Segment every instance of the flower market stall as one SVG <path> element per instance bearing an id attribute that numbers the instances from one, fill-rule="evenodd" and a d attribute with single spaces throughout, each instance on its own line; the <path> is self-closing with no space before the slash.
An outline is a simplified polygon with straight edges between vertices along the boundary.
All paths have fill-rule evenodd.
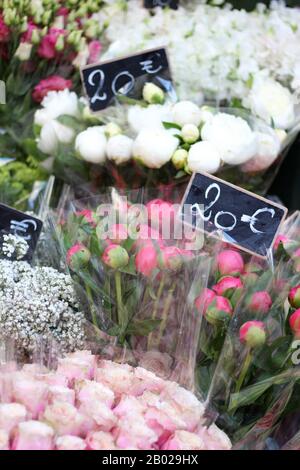
<path id="1" fill-rule="evenodd" d="M 207 0 L 152 1 L 142 0 L 1 0 L 0 5 L 0 450 L 87 450 L 110 451 L 113 456 L 144 451 L 163 454 L 209 450 L 300 450 L 300 204 L 292 212 L 270 188 L 286 159 L 291 157 L 300 128 L 300 5 L 275 0 L 263 3 Z"/>

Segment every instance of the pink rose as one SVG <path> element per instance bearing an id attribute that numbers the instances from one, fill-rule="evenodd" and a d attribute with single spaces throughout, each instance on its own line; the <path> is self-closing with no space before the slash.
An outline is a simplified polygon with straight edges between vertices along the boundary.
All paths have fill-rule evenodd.
<path id="1" fill-rule="evenodd" d="M 137 271 L 147 277 L 151 276 L 155 270 L 158 266 L 158 258 L 156 250 L 154 246 L 150 245 L 141 248 L 138 252 L 135 258 L 135 266 Z"/>
<path id="2" fill-rule="evenodd" d="M 83 358 L 77 357 L 68 356 L 65 358 L 59 359 L 58 364 L 57 373 L 67 378 L 69 384 L 72 384 L 74 380 L 93 379 L 96 363 L 91 363 Z"/>
<path id="3" fill-rule="evenodd" d="M 2 14 L 0 12 L 0 44 L 3 43 L 8 42 L 10 34 L 10 30 L 8 26 L 5 24 L 4 19 Z"/>
<path id="4" fill-rule="evenodd" d="M 243 324 L 240 329 L 239 333 L 240 341 L 245 344 L 250 348 L 253 348 L 261 346 L 265 343 L 266 337 L 265 326 L 263 322 L 254 320 L 255 321 L 249 321 Z"/>
<path id="5" fill-rule="evenodd" d="M 12 445 L 12 450 L 54 450 L 54 444 L 53 440 L 54 436 L 54 432 L 52 428 L 46 424 L 38 421 L 28 421 L 19 424 L 17 428 L 16 436 L 14 438 Z"/>
<path id="6" fill-rule="evenodd" d="M 148 426 L 144 418 L 133 413 L 133 415 L 129 418 L 124 418 L 119 421 L 119 425 L 114 431 L 115 438 L 116 444 L 119 448 L 125 450 L 134 449 L 147 450 L 152 448 L 152 445 L 157 441 L 157 436 L 155 432 L 150 428 Z"/>
<path id="7" fill-rule="evenodd" d="M 288 298 L 289 298 L 289 302 L 292 307 L 295 308 L 300 308 L 300 285 L 298 285 L 290 290 Z"/>
<path id="8" fill-rule="evenodd" d="M 210 289 L 206 288 L 204 288 L 202 293 L 195 299 L 195 305 L 199 313 L 203 313 L 205 315 L 208 305 L 212 303 L 216 296 L 215 292 Z"/>
<path id="9" fill-rule="evenodd" d="M 13 401 L 17 402 L 25 406 L 28 411 L 33 419 L 36 419 L 40 412 L 44 410 L 47 403 L 48 393 L 48 386 L 44 383 L 30 378 L 21 372 L 14 375 L 12 381 L 12 389 Z"/>
<path id="10" fill-rule="evenodd" d="M 48 401 L 50 405 L 56 401 L 63 402 L 71 403 L 69 404 L 75 405 L 75 391 L 69 388 L 62 386 L 52 386 L 49 388 L 48 397 Z"/>
<path id="11" fill-rule="evenodd" d="M 111 433 L 103 432 L 104 431 L 100 431 L 96 432 L 92 432 L 88 434 L 86 438 L 86 443 L 89 451 L 90 450 L 115 450 L 116 448 L 114 441 L 114 439 Z"/>
<path id="12" fill-rule="evenodd" d="M 74 451 L 86 450 L 86 442 L 82 439 L 79 437 L 70 435 L 66 435 L 64 436 L 58 437 L 56 440 L 56 450 L 66 451 L 67 450 L 76 450 Z"/>
<path id="13" fill-rule="evenodd" d="M 289 324 L 292 331 L 296 339 L 300 339 L 300 309 L 298 309 L 290 316 L 289 320 Z"/>
<path id="14" fill-rule="evenodd" d="M 134 380 L 130 393 L 135 396 L 140 396 L 146 391 L 152 391 L 150 392 L 160 393 L 164 389 L 166 382 L 151 371 L 147 370 L 143 367 L 136 367 L 134 370 Z M 150 354 L 156 351 L 150 351 L 145 353 L 145 360 L 150 362 L 150 366 L 156 367 L 160 367 L 161 363 L 158 364 L 154 355 L 150 357 Z M 162 359 L 160 356 L 159 363 Z M 163 368 L 166 364 L 164 362 Z M 154 360 L 155 364 L 151 361 Z"/>
<path id="15" fill-rule="evenodd" d="M 126 364 L 119 364 L 109 361 L 101 360 L 98 368 L 95 373 L 95 380 L 110 388 L 117 396 L 127 392 L 132 386 L 134 382 L 134 377 L 133 368 Z"/>
<path id="16" fill-rule="evenodd" d="M 217 284 L 213 286 L 213 290 L 215 291 L 217 295 L 222 296 L 227 295 L 227 296 L 232 294 L 236 289 L 241 289 L 243 288 L 243 284 L 239 277 L 234 277 L 230 276 L 226 276 L 222 278 L 221 278 L 219 282 Z"/>
<path id="17" fill-rule="evenodd" d="M 9 435 L 5 430 L 1 429 L 0 430 L 0 450 L 2 451 L 6 450 L 10 450 L 9 445 Z"/>
<path id="18" fill-rule="evenodd" d="M 22 405 L 17 403 L 11 403 L 7 404 L 0 404 L 0 429 L 5 430 L 9 435 L 13 429 L 21 422 L 26 420 L 27 412 L 26 408 Z"/>
<path id="19" fill-rule="evenodd" d="M 52 372 L 54 373 L 40 374 L 36 375 L 36 379 L 50 386 L 60 386 L 65 387 L 68 385 L 68 381 L 66 377 L 59 374 Z"/>
<path id="20" fill-rule="evenodd" d="M 84 418 L 78 411 L 74 406 L 66 402 L 55 402 L 52 404 L 47 406 L 43 414 L 40 415 L 40 420 L 46 423 L 53 428 L 58 436 L 68 435 L 81 436 L 83 426 L 84 422 Z"/>
<path id="21" fill-rule="evenodd" d="M 254 293 L 248 298 L 247 302 L 247 306 L 250 311 L 254 313 L 260 313 L 267 314 L 270 309 L 272 305 L 272 300 L 268 292 L 264 291 L 259 291 Z"/>
<path id="22" fill-rule="evenodd" d="M 97 63 L 100 59 L 101 52 L 102 48 L 100 41 L 96 40 L 92 40 L 89 44 L 88 46 L 89 52 L 88 64 Z"/>
<path id="23" fill-rule="evenodd" d="M 88 405 L 91 401 L 98 401 L 103 404 L 111 408 L 112 408 L 115 399 L 113 391 L 109 388 L 101 383 L 91 381 L 87 380 L 83 380 L 76 383 L 76 397 L 78 402 L 82 404 Z"/>
<path id="24" fill-rule="evenodd" d="M 42 80 L 35 86 L 32 95 L 34 101 L 40 103 L 47 94 L 51 91 L 58 91 L 66 89 L 72 89 L 72 80 L 67 80 L 62 77 L 57 75 L 54 75 Z"/>
<path id="25" fill-rule="evenodd" d="M 43 37 L 37 52 L 39 56 L 45 59 L 50 60 L 48 59 L 53 59 L 59 55 L 57 51 L 56 50 L 56 43 L 58 39 L 61 35 L 65 36 L 66 35 L 66 31 L 62 29 L 52 28 L 50 28 L 48 33 Z"/>
<path id="26" fill-rule="evenodd" d="M 237 276 L 243 272 L 244 268 L 244 262 L 242 257 L 237 251 L 231 250 L 225 250 L 218 254 L 217 259 L 217 268 L 221 276 L 230 275 Z"/>
<path id="27" fill-rule="evenodd" d="M 117 419 L 112 410 L 106 405 L 102 403 L 97 400 L 87 401 L 88 402 L 81 403 L 78 409 L 81 414 L 87 419 L 87 431 L 98 430 L 105 431 L 109 431 L 117 424 Z"/>
<path id="28" fill-rule="evenodd" d="M 199 450 L 205 450 L 205 445 L 201 437 L 196 434 L 187 431 L 179 430 L 173 434 L 161 448 L 163 450 L 188 450 L 192 451 Z"/>
<path id="29" fill-rule="evenodd" d="M 204 441 L 205 450 L 230 450 L 232 446 L 230 440 L 226 434 L 222 431 L 213 423 L 209 428 L 205 427 L 201 425 L 199 430 L 197 431 L 197 435 Z"/>
<path id="30" fill-rule="evenodd" d="M 138 416 L 142 416 L 146 409 L 144 405 L 135 397 L 133 396 L 123 395 L 117 406 L 113 410 L 115 415 L 119 418 L 121 419 L 125 418 L 129 418 L 134 414 Z"/>

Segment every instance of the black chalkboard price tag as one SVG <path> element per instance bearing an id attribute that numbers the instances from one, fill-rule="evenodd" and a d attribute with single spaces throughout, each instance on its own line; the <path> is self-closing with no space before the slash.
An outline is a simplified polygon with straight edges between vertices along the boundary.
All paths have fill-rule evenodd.
<path id="1" fill-rule="evenodd" d="M 144 7 L 148 9 L 152 9 L 156 7 L 159 7 L 163 8 L 168 7 L 172 9 L 177 9 L 179 5 L 179 0 L 144 0 Z"/>
<path id="2" fill-rule="evenodd" d="M 94 112 L 100 111 L 111 105 L 114 98 L 119 95 L 124 95 L 131 98 L 138 99 L 142 99 L 142 92 L 144 84 L 149 81 L 155 83 L 163 89 L 168 90 L 172 82 L 169 64 L 167 54 L 165 48 L 159 48 L 142 52 L 137 54 L 95 64 L 93 64 L 81 69 L 81 77 L 84 88 L 89 101 L 90 109 Z"/>
<path id="3" fill-rule="evenodd" d="M 265 258 L 272 247 L 280 226 L 287 214 L 287 209 L 282 206 L 222 180 L 211 175 L 203 173 L 195 173 L 191 179 L 181 204 L 180 216 L 185 223 L 219 238 L 252 254 Z"/>
<path id="4" fill-rule="evenodd" d="M 20 259 L 27 261 L 31 260 L 37 244 L 42 228 L 43 224 L 41 220 L 32 216 L 0 203 L 0 246 L 1 258 L 9 259 L 13 260 L 17 259 L 17 253 L 13 251 L 9 257 L 8 254 L 9 250 L 5 249 L 5 244 L 9 244 L 14 241 L 6 241 L 6 235 L 13 235 L 18 238 L 25 240 L 28 246 L 27 253 Z"/>

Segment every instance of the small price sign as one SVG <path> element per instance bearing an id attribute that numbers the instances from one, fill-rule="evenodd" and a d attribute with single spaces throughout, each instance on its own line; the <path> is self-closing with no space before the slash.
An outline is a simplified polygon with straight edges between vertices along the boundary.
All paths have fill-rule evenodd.
<path id="1" fill-rule="evenodd" d="M 41 220 L 32 216 L 0 203 L 0 232 L 2 244 L 3 242 L 3 236 L 9 234 L 14 235 L 25 240 L 28 245 L 28 250 L 26 254 L 22 259 L 27 261 L 31 260 L 37 244 L 42 228 L 43 224 Z M 11 260 L 15 259 L 13 253 L 10 258 Z"/>
<path id="2" fill-rule="evenodd" d="M 150 9 L 157 7 L 161 7 L 163 8 L 168 7 L 172 9 L 177 9 L 179 5 L 179 0 L 144 0 L 144 7 Z"/>
<path id="3" fill-rule="evenodd" d="M 204 231 L 246 251 L 257 256 L 265 258 L 272 247 L 280 226 L 287 214 L 286 208 L 215 177 L 204 173 L 197 173 L 192 176 L 182 202 L 180 216 L 182 220 L 197 229 L 202 227 Z"/>
<path id="4" fill-rule="evenodd" d="M 142 93 L 143 87 L 146 82 L 153 82 L 167 90 L 172 81 L 168 59 L 165 48 L 159 48 L 142 52 L 137 54 L 103 62 L 85 67 L 81 71 L 82 82 L 89 101 L 90 109 L 94 112 L 100 111 L 111 105 L 114 98 L 119 95 L 124 95 L 136 99 L 142 98 Z"/>

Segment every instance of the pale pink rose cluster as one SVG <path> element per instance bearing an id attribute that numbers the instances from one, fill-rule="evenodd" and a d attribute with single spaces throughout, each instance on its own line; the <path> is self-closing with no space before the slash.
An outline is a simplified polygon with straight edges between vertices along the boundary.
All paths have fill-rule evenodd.
<path id="1" fill-rule="evenodd" d="M 19 371 L 15 365 L 0 368 L 0 450 L 112 450 L 119 449 L 150 450 L 190 450 L 231 449 L 231 444 L 226 434 L 213 424 L 208 428 L 204 426 L 204 407 L 194 394 L 175 383 L 161 379 L 153 373 L 143 368 L 100 359 L 87 351 L 79 351 L 58 360 L 57 371 L 50 371 L 35 364 L 23 366 Z"/>

